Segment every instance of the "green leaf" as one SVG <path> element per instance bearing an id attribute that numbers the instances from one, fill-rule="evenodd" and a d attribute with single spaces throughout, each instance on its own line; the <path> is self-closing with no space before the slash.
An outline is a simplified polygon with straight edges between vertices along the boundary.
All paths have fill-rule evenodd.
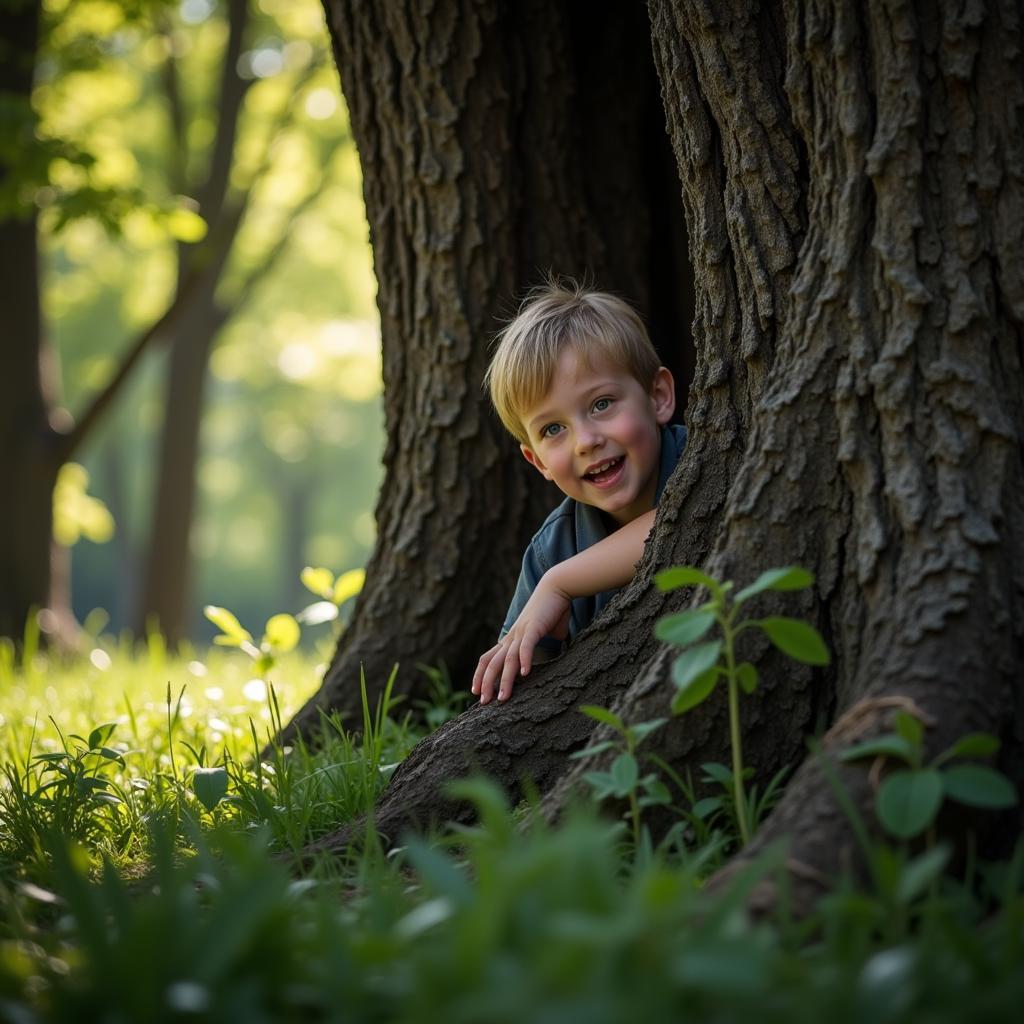
<path id="1" fill-rule="evenodd" d="M 669 719 L 665 718 L 658 718 L 648 721 L 634 724 L 627 727 L 627 731 L 631 734 L 638 743 L 663 725 Z"/>
<path id="2" fill-rule="evenodd" d="M 300 637 L 300 627 L 295 618 L 290 614 L 282 613 L 272 616 L 266 623 L 263 640 L 276 654 L 283 654 L 292 651 L 298 644 Z"/>
<path id="3" fill-rule="evenodd" d="M 625 725 L 622 719 L 618 715 L 606 708 L 594 705 L 581 705 L 578 710 L 589 717 L 601 723 L 612 727 L 621 733 L 625 731 Z"/>
<path id="4" fill-rule="evenodd" d="M 366 572 L 361 568 L 348 571 L 340 575 L 335 583 L 332 598 L 333 602 L 339 606 L 346 601 L 360 593 L 365 583 Z"/>
<path id="5" fill-rule="evenodd" d="M 925 852 L 908 863 L 902 870 L 897 889 L 897 896 L 904 903 L 909 903 L 940 875 L 950 858 L 951 850 L 947 844 L 941 844 Z"/>
<path id="6" fill-rule="evenodd" d="M 770 617 L 756 621 L 774 645 L 781 651 L 797 661 L 808 664 L 822 666 L 830 663 L 830 654 L 820 634 L 809 624 L 796 619 L 781 617 Z"/>
<path id="7" fill-rule="evenodd" d="M 603 752 L 616 746 L 616 742 L 611 740 L 606 740 L 571 753 L 569 757 L 573 759 L 579 759 Z"/>
<path id="8" fill-rule="evenodd" d="M 793 591 L 807 588 L 813 584 L 814 576 L 808 571 L 796 566 L 766 570 L 751 584 L 737 593 L 734 599 L 734 604 L 739 605 L 751 597 L 766 590 L 781 591 Z"/>
<path id="9" fill-rule="evenodd" d="M 191 786 L 193 792 L 207 810 L 211 811 L 226 794 L 228 787 L 228 775 L 225 767 L 196 767 L 192 773 Z"/>
<path id="10" fill-rule="evenodd" d="M 96 727 L 90 732 L 87 745 L 90 750 L 95 750 L 104 746 L 116 728 L 116 723 L 106 723 Z"/>
<path id="11" fill-rule="evenodd" d="M 929 769 L 919 771 L 897 771 L 886 778 L 879 790 L 876 801 L 876 812 L 883 826 L 895 837 L 907 839 L 918 835 L 932 823 L 943 800 L 943 782 L 939 772 Z"/>
<path id="12" fill-rule="evenodd" d="M 736 673 L 739 684 L 745 693 L 752 694 L 755 690 L 757 686 L 759 677 L 756 669 L 750 662 L 742 662 L 737 666 Z"/>
<path id="13" fill-rule="evenodd" d="M 214 643 L 227 646 L 239 646 L 244 642 L 251 642 L 253 638 L 251 634 L 241 626 L 235 615 L 225 608 L 207 604 L 204 608 L 204 616 L 222 631 L 222 635 L 214 637 Z"/>
<path id="14" fill-rule="evenodd" d="M 700 765 L 705 777 L 705 781 L 711 781 L 719 783 L 722 786 L 727 788 L 732 786 L 733 775 L 731 769 L 727 766 L 723 764 L 715 762 L 710 762 Z"/>
<path id="15" fill-rule="evenodd" d="M 722 646 L 722 641 L 712 641 L 696 645 L 683 653 L 674 662 L 672 672 L 673 680 L 678 688 L 682 689 L 687 687 L 697 678 L 716 665 Z"/>
<path id="16" fill-rule="evenodd" d="M 693 567 L 679 566 L 663 570 L 655 575 L 655 583 L 660 591 L 671 591 L 689 585 L 701 585 L 706 587 L 713 593 L 718 593 L 720 586 L 718 582 L 700 570 Z"/>
<path id="17" fill-rule="evenodd" d="M 333 573 L 326 568 L 305 566 L 300 573 L 300 580 L 305 587 L 316 595 L 333 603 L 332 599 L 333 595 L 334 577 Z"/>
<path id="18" fill-rule="evenodd" d="M 947 795 L 959 803 L 975 807 L 991 809 L 998 809 L 1010 807 L 1016 804 L 1018 797 L 1013 783 L 1001 773 L 984 765 L 964 764 L 950 767 L 942 773 L 943 786 Z"/>
<path id="19" fill-rule="evenodd" d="M 889 734 L 865 741 L 848 748 L 840 753 L 840 760 L 849 761 L 867 757 L 886 756 L 896 757 L 908 764 L 913 764 L 915 760 L 915 751 L 903 737 L 893 734 Z"/>
<path id="20" fill-rule="evenodd" d="M 695 816 L 701 819 L 705 819 L 713 813 L 721 810 L 723 803 L 721 797 L 705 797 L 693 805 L 692 812 Z"/>
<path id="21" fill-rule="evenodd" d="M 713 692 L 718 676 L 718 669 L 711 669 L 690 682 L 687 686 L 679 690 L 672 702 L 671 707 L 674 714 L 682 714 L 703 702 Z"/>
<path id="22" fill-rule="evenodd" d="M 122 754 L 118 751 L 108 747 L 104 746 L 99 748 L 96 752 L 105 759 L 117 762 L 123 767 L 126 766 Z"/>
<path id="23" fill-rule="evenodd" d="M 610 774 L 615 786 L 615 793 L 620 796 L 626 796 L 633 791 L 639 777 L 638 765 L 635 758 L 630 753 L 621 753 L 611 765 Z"/>
<path id="24" fill-rule="evenodd" d="M 920 748 L 923 738 L 923 726 L 918 719 L 904 711 L 898 711 L 895 717 L 894 722 L 897 733 L 907 741 L 915 750 Z"/>
<path id="25" fill-rule="evenodd" d="M 657 639 L 679 646 L 686 646 L 701 638 L 715 622 L 715 613 L 695 609 L 691 609 L 680 613 L 663 617 L 656 623 L 654 632 Z"/>
<path id="26" fill-rule="evenodd" d="M 987 757 L 995 754 L 1000 749 L 1000 741 L 995 737 L 986 733 L 977 732 L 962 736 L 949 748 L 936 758 L 934 764 L 939 764 L 949 760 L 958 758 Z"/>
<path id="27" fill-rule="evenodd" d="M 583 777 L 585 781 L 593 787 L 594 791 L 593 795 L 596 800 L 600 801 L 616 792 L 616 785 L 611 775 L 607 772 L 602 772 L 594 771 L 585 773 Z"/>
<path id="28" fill-rule="evenodd" d="M 666 785 L 652 773 L 644 778 L 641 782 L 645 796 L 640 801 L 640 806 L 656 806 L 667 805 L 671 803 L 671 793 Z"/>

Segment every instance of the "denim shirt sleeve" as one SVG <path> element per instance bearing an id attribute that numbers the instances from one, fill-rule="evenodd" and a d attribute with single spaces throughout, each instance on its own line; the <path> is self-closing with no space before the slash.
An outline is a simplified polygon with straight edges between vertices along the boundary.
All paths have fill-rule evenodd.
<path id="1" fill-rule="evenodd" d="M 550 566 L 536 537 L 528 546 L 524 555 L 521 571 L 512 600 L 499 635 L 499 639 L 507 634 L 516 621 L 540 580 Z M 563 642 L 553 637 L 544 637 L 539 642 L 538 646 L 547 653 L 558 654 L 562 651 Z"/>

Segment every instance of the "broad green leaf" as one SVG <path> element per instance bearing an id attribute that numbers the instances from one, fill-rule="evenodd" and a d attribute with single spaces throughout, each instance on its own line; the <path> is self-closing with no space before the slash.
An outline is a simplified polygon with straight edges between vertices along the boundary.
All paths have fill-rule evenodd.
<path id="1" fill-rule="evenodd" d="M 251 634 L 241 626 L 235 615 L 225 608 L 211 605 L 204 606 L 204 616 L 221 630 L 221 635 L 214 638 L 215 643 L 227 646 L 239 646 L 245 641 L 251 642 L 253 638 Z"/>
<path id="2" fill-rule="evenodd" d="M 696 645 L 683 653 L 673 663 L 672 676 L 676 686 L 681 689 L 687 687 L 695 679 L 716 665 L 722 646 L 722 641 L 712 641 Z"/>
<path id="3" fill-rule="evenodd" d="M 902 737 L 915 749 L 920 747 L 923 739 L 923 726 L 918 719 L 904 711 L 897 711 L 894 722 L 897 733 Z"/>
<path id="4" fill-rule="evenodd" d="M 300 638 L 300 628 L 298 623 L 292 615 L 282 613 L 273 616 L 266 622 L 263 641 L 277 654 L 287 653 L 296 647 Z"/>
<path id="5" fill-rule="evenodd" d="M 644 777 L 641 783 L 645 796 L 640 800 L 641 806 L 648 806 L 667 805 L 671 803 L 671 793 L 666 785 L 652 773 Z"/>
<path id="6" fill-rule="evenodd" d="M 328 621 L 332 621 L 338 617 L 338 607 L 331 600 L 322 600 L 309 605 L 296 614 L 297 621 L 306 625 L 318 625 Z"/>
<path id="7" fill-rule="evenodd" d="M 583 777 L 594 789 L 594 796 L 598 801 L 602 800 L 616 792 L 616 784 L 609 772 L 586 772 Z"/>
<path id="8" fill-rule="evenodd" d="M 820 634 L 809 624 L 796 619 L 781 617 L 770 617 L 756 621 L 758 625 L 764 630 L 773 644 L 781 651 L 793 659 L 803 663 L 820 666 L 830 664 L 830 654 Z"/>
<path id="9" fill-rule="evenodd" d="M 990 734 L 978 732 L 965 735 L 961 737 L 949 748 L 936 758 L 935 764 L 939 764 L 951 759 L 959 758 L 986 757 L 996 754 L 1000 747 L 1000 741 Z"/>
<path id="10" fill-rule="evenodd" d="M 95 750 L 105 745 L 116 728 L 116 723 L 106 723 L 96 727 L 90 732 L 87 745 L 90 750 Z"/>
<path id="11" fill-rule="evenodd" d="M 841 760 L 850 761 L 866 757 L 887 756 L 896 757 L 908 764 L 912 764 L 915 759 L 915 752 L 903 737 L 891 734 L 864 741 L 844 750 L 839 755 Z"/>
<path id="12" fill-rule="evenodd" d="M 624 732 L 625 726 L 623 721 L 618 715 L 606 708 L 594 705 L 581 705 L 578 710 L 587 716 L 599 722 L 610 726 L 620 732 Z"/>
<path id="13" fill-rule="evenodd" d="M 950 767 L 942 773 L 943 786 L 947 795 L 959 803 L 981 808 L 998 809 L 1010 807 L 1016 804 L 1018 797 L 1013 783 L 1001 773 L 985 765 L 963 764 Z"/>
<path id="14" fill-rule="evenodd" d="M 327 600 L 333 600 L 334 574 L 326 568 L 305 566 L 300 573 L 300 580 L 305 587 L 313 593 Z"/>
<path id="15" fill-rule="evenodd" d="M 348 571 L 340 575 L 335 583 L 332 599 L 336 605 L 340 606 L 346 601 L 360 593 L 365 583 L 365 570 L 361 568 Z"/>
<path id="16" fill-rule="evenodd" d="M 626 796 L 633 791 L 639 777 L 638 765 L 634 756 L 628 753 L 622 753 L 613 762 L 610 769 L 610 773 L 615 785 L 617 795 Z"/>
<path id="17" fill-rule="evenodd" d="M 701 765 L 701 768 L 706 778 L 705 781 L 714 781 L 727 788 L 732 786 L 733 775 L 731 769 L 727 766 L 723 764 L 715 762 L 709 762 Z"/>
<path id="18" fill-rule="evenodd" d="M 766 590 L 781 591 L 791 591 L 803 589 L 812 585 L 814 581 L 813 575 L 808 571 L 796 566 L 766 570 L 751 584 L 737 593 L 733 602 L 738 605 L 755 595 Z"/>
<path id="19" fill-rule="evenodd" d="M 695 816 L 701 819 L 705 819 L 713 813 L 722 809 L 722 799 L 719 797 L 708 797 L 700 800 L 692 806 L 692 812 Z"/>
<path id="20" fill-rule="evenodd" d="M 96 753 L 108 760 L 114 761 L 118 763 L 122 766 L 125 766 L 124 758 L 120 752 L 108 747 L 104 746 L 97 749 Z"/>
<path id="21" fill-rule="evenodd" d="M 902 870 L 897 889 L 897 895 L 902 902 L 909 903 L 940 875 L 950 858 L 951 848 L 944 843 L 925 852 L 908 863 Z"/>
<path id="22" fill-rule="evenodd" d="M 672 701 L 671 708 L 674 714 L 681 714 L 695 707 L 704 701 L 714 689 L 718 676 L 718 669 L 710 669 L 679 690 Z"/>
<path id="23" fill-rule="evenodd" d="M 885 779 L 879 790 L 876 801 L 876 811 L 883 826 L 894 836 L 906 839 L 914 837 L 926 829 L 935 818 L 943 799 L 943 779 L 937 771 L 927 769 L 920 771 L 896 771 Z"/>
<path id="24" fill-rule="evenodd" d="M 757 686 L 759 677 L 756 669 L 750 662 L 742 662 L 737 667 L 736 671 L 739 684 L 745 693 L 752 694 L 755 690 Z"/>
<path id="25" fill-rule="evenodd" d="M 720 589 L 720 584 L 715 580 L 695 567 L 677 566 L 660 571 L 655 577 L 655 583 L 660 591 L 671 591 L 687 585 L 701 585 L 706 587 L 713 593 L 717 593 Z"/>
<path id="26" fill-rule="evenodd" d="M 715 622 L 715 613 L 694 609 L 660 618 L 655 626 L 655 637 L 661 641 L 679 646 L 686 646 L 701 638 Z"/>
<path id="27" fill-rule="evenodd" d="M 211 811 L 226 794 L 228 787 L 228 775 L 225 767 L 196 767 L 193 772 L 191 782 L 191 788 L 196 796 L 207 810 Z"/>

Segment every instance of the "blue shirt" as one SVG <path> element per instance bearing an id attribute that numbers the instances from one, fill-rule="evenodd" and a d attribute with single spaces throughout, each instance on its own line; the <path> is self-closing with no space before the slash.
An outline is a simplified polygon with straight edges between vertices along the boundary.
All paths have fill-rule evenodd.
<path id="1" fill-rule="evenodd" d="M 520 576 L 500 636 L 504 636 L 514 624 L 544 573 L 553 566 L 590 547 L 613 532 L 616 524 L 599 509 L 567 497 L 546 519 L 531 541 L 524 555 Z M 655 506 L 659 502 L 665 485 L 680 458 L 686 443 L 686 428 L 681 425 L 671 425 L 661 430 L 661 447 L 658 479 L 655 496 Z M 573 637 L 590 623 L 617 593 L 617 589 L 573 600 L 569 628 L 569 638 Z M 560 653 L 562 642 L 552 637 L 544 637 L 538 646 L 551 653 Z"/>

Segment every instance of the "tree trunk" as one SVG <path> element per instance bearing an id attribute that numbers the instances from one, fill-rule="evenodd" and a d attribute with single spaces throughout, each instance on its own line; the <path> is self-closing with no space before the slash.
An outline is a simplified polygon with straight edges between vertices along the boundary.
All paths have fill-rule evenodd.
<path id="1" fill-rule="evenodd" d="M 650 642 L 653 620 L 681 602 L 648 586 L 652 569 L 687 562 L 743 584 L 771 565 L 801 563 L 817 575 L 814 590 L 761 603 L 818 624 L 835 655 L 828 670 L 798 668 L 761 643 L 743 650 L 759 669 L 763 685 L 743 706 L 744 752 L 762 778 L 803 761 L 807 734 L 825 724 L 824 753 L 871 828 L 874 779 L 865 763 L 836 764 L 837 751 L 890 727 L 893 709 L 906 709 L 923 723 L 930 755 L 967 731 L 986 730 L 1005 741 L 1001 768 L 1024 784 L 1024 706 L 1019 687 L 1024 627 L 1024 507 L 1020 434 L 1024 413 L 1021 343 L 1024 332 L 1024 131 L 1024 62 L 1019 4 L 917 5 L 879 0 L 859 11 L 844 3 L 730 4 L 651 0 L 651 23 L 668 124 L 682 183 L 695 279 L 697 368 L 688 410 L 690 445 L 668 488 L 638 578 L 562 658 L 522 682 L 509 706 L 472 709 L 420 745 L 395 774 L 374 816 L 386 834 L 423 820 L 466 815 L 442 795 L 446 779 L 481 767 L 516 793 L 527 775 L 547 794 L 547 811 L 556 815 L 591 763 L 565 764 L 565 754 L 588 739 L 588 722 L 572 710 L 581 702 L 615 705 L 629 722 L 666 714 L 670 655 Z M 786 836 L 796 905 L 804 906 L 855 857 L 850 829 L 816 758 L 805 763 L 745 857 Z M 680 768 L 727 758 L 724 693 L 653 734 L 649 746 Z"/>
<path id="2" fill-rule="evenodd" d="M 590 5 L 541 2 L 425 5 L 411 1 L 383 5 L 325 2 L 360 159 L 379 286 L 387 437 L 385 480 L 377 507 L 378 541 L 367 570 L 367 583 L 320 692 L 296 717 L 284 737 L 317 726 L 321 706 L 356 713 L 361 665 L 373 700 L 396 662 L 401 665 L 396 692 L 413 693 L 421 683 L 415 664 L 445 661 L 458 684 L 468 683 L 472 665 L 493 640 L 506 609 L 526 542 L 560 496 L 542 488 L 489 408 L 480 388 L 490 341 L 527 287 L 539 283 L 545 270 L 585 275 L 631 298 L 652 318 L 652 331 L 676 366 L 685 366 L 685 254 L 680 247 L 653 249 L 685 238 L 676 190 L 664 173 L 666 147 L 653 146 L 647 128 L 660 104 L 643 9 L 609 3 L 596 18 Z"/>
<path id="3" fill-rule="evenodd" d="M 22 216 L 0 214 L 0 307 L 5 313 L 5 372 L 0 375 L 0 452 L 4 453 L 3 477 L 19 494 L 0 501 L 0 635 L 22 637 L 29 611 L 45 607 L 49 600 L 52 523 L 52 493 L 60 460 L 56 455 L 59 437 L 51 425 L 43 380 L 43 340 L 39 290 L 39 261 L 36 218 L 33 210 Z M 0 62 L 0 100 L 10 104 L 12 111 L 29 109 L 39 32 L 40 3 L 27 3 L 0 8 L 2 58 Z M 0 164 L 0 177 L 5 185 L 10 169 Z"/>

